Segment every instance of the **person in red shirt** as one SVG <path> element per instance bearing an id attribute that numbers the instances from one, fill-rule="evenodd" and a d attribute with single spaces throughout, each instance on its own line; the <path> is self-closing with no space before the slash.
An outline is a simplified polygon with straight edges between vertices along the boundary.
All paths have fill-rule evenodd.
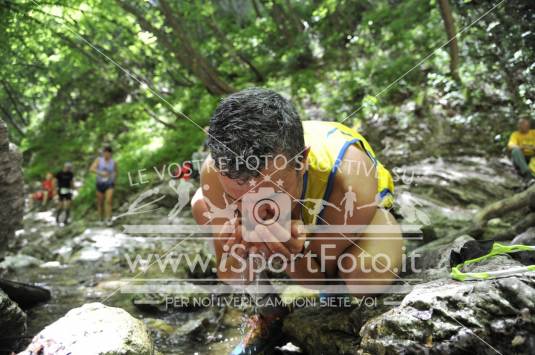
<path id="1" fill-rule="evenodd" d="M 177 180 L 182 179 L 185 181 L 189 181 L 191 177 L 193 168 L 191 162 L 185 162 L 182 167 L 178 167 L 173 171 L 172 175 L 172 179 Z"/>
<path id="2" fill-rule="evenodd" d="M 37 192 L 33 195 L 33 199 L 36 201 L 42 201 L 42 206 L 46 206 L 49 200 L 53 199 L 55 191 L 55 183 L 53 174 L 49 171 L 46 175 L 45 180 L 44 179 L 41 185 L 42 185 L 42 190 Z"/>

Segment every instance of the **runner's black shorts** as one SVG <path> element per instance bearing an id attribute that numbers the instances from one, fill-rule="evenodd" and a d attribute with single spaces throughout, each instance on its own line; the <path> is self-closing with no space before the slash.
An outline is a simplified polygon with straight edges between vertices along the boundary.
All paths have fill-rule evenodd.
<path id="1" fill-rule="evenodd" d="M 62 201 L 68 200 L 71 201 L 72 199 L 72 193 L 70 193 L 62 194 L 58 192 L 59 200 Z"/>
<path id="2" fill-rule="evenodd" d="M 96 188 L 98 192 L 103 193 L 105 193 L 108 189 L 112 189 L 114 187 L 114 183 L 112 182 L 97 182 L 96 184 Z"/>

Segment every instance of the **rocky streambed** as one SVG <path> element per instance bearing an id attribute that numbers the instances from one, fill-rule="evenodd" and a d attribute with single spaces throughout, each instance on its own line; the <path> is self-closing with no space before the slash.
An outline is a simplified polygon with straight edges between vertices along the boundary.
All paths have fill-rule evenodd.
<path id="1" fill-rule="evenodd" d="M 26 310 L 26 336 L 19 344 L 28 343 L 34 335 L 72 309 L 88 303 L 94 303 L 122 309 L 141 320 L 149 334 L 150 347 L 167 354 L 202 353 L 216 353 L 227 352 L 239 341 L 242 312 L 237 310 L 225 312 L 218 308 L 172 308 L 138 305 L 134 301 L 143 295 L 122 292 L 129 278 L 174 278 L 184 276 L 187 267 L 180 265 L 176 271 L 171 270 L 166 274 L 161 272 L 155 267 L 143 273 L 143 262 L 132 270 L 126 258 L 139 256 L 145 258 L 150 255 L 163 255 L 177 243 L 175 238 L 133 236 L 123 233 L 121 226 L 105 227 L 80 221 L 62 228 L 56 226 L 51 212 L 28 213 L 24 220 L 25 230 L 18 230 L 13 248 L 18 253 L 8 256 L 0 265 L 3 278 L 41 286 L 51 290 L 51 300 Z M 200 253 L 205 247 L 201 241 L 187 241 L 174 248 L 174 252 Z M 122 327 L 121 318 L 116 319 L 112 310 L 107 322 L 117 327 Z M 81 311 L 79 327 L 83 327 L 86 316 L 93 324 L 92 315 Z M 72 323 L 72 313 L 69 319 L 62 327 Z M 53 334 L 62 328 L 56 328 L 53 332 L 49 331 L 44 335 Z M 182 223 L 191 222 L 191 218 L 186 216 Z M 106 312 L 100 312 L 103 318 Z M 80 333 L 80 340 L 85 337 Z M 112 341 L 114 337 L 105 338 Z"/>
<path id="2" fill-rule="evenodd" d="M 529 354 L 535 352 L 535 278 L 532 273 L 493 280 L 457 282 L 449 277 L 449 252 L 473 237 L 463 234 L 476 212 L 487 203 L 504 198 L 522 188 L 506 160 L 465 157 L 447 159 L 430 158 L 397 169 L 397 212 L 404 224 L 425 224 L 422 238 L 409 238 L 406 243 L 408 255 L 418 255 L 419 273 L 401 275 L 413 285 L 409 292 L 375 297 L 347 308 L 305 307 L 294 309 L 284 322 L 283 330 L 290 344 L 276 351 L 315 354 L 375 354 L 422 353 Z M 217 284 L 214 273 L 191 270 L 180 264 L 172 271 L 151 267 L 143 259 L 132 268 L 131 259 L 136 256 L 165 255 L 171 248 L 175 254 L 206 255 L 208 247 L 205 241 L 192 238 L 181 242 L 167 235 L 141 235 L 125 234 L 120 224 L 193 223 L 188 210 L 169 222 L 166 216 L 177 197 L 159 201 L 159 210 L 150 214 L 129 216 L 112 227 L 98 226 L 88 221 L 75 221 L 69 226 L 57 228 L 50 212 L 26 213 L 23 226 L 11 240 L 5 260 L 0 265 L 2 278 L 40 285 L 49 289 L 52 297 L 49 301 L 23 311 L 0 293 L 0 312 L 7 315 L 0 322 L 1 329 L 10 329 L 11 350 L 22 350 L 36 333 L 49 338 L 75 326 L 88 328 L 88 334 L 104 333 L 101 342 L 109 344 L 108 350 L 96 347 L 95 354 L 115 354 L 122 347 L 132 354 L 158 352 L 169 354 L 200 353 L 227 354 L 242 336 L 244 317 L 252 309 L 226 306 L 166 307 L 164 294 L 155 291 L 145 295 L 123 292 L 134 279 L 157 278 L 162 280 L 176 278 L 196 278 Z M 491 220 L 482 238 L 490 238 L 513 225 L 524 209 L 505 218 Z M 507 256 L 500 256 L 477 265 L 474 270 L 497 270 L 506 266 L 517 266 L 526 261 Z M 531 228 L 519 237 L 526 244 L 535 244 L 535 229 Z M 72 330 L 69 340 L 98 339 L 95 335 L 86 337 Z M 132 331 L 120 332 L 114 330 L 113 323 Z M 101 330 L 94 325 L 105 322 Z M 66 338 L 56 337 L 60 343 Z"/>

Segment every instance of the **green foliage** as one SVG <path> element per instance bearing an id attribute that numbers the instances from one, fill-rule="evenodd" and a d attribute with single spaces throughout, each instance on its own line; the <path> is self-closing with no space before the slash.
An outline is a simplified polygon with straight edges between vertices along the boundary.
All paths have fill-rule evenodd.
<path id="1" fill-rule="evenodd" d="M 209 1 L 73 0 L 44 2 L 0 0 L 0 117 L 8 123 L 11 137 L 24 151 L 26 177 L 28 181 L 39 179 L 48 170 L 56 170 L 67 160 L 74 162 L 78 178 L 85 181 L 78 200 L 87 207 L 93 200 L 94 182 L 87 170 L 104 143 L 113 144 L 121 171 L 116 192 L 121 200 L 130 188 L 127 172 L 187 159 L 203 140 L 203 132 L 178 111 L 200 126 L 205 126 L 220 97 L 232 91 L 251 86 L 266 86 L 290 95 L 305 120 L 313 109 L 319 108 L 326 118 L 340 121 L 351 114 L 350 122 L 368 123 L 384 116 L 392 124 L 391 131 L 424 124 L 434 128 L 437 118 L 431 113 L 433 105 L 446 111 L 452 125 L 465 124 L 476 127 L 492 116 L 494 124 L 486 128 L 490 137 L 510 131 L 518 114 L 533 112 L 535 99 L 533 88 L 534 9 L 531 1 L 506 2 L 476 22 L 494 4 L 483 1 L 450 1 L 459 35 L 461 83 L 448 76 L 449 59 L 443 20 L 435 0 L 389 0 L 367 1 L 340 0 L 296 1 L 269 0 Z"/>

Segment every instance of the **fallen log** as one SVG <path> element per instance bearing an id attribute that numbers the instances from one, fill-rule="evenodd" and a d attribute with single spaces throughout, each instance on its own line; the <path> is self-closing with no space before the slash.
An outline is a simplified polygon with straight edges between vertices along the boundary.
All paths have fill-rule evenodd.
<path id="1" fill-rule="evenodd" d="M 497 241 L 502 241 L 511 240 L 529 228 L 535 225 L 535 212 L 531 212 L 507 230 L 491 238 Z"/>
<path id="2" fill-rule="evenodd" d="M 489 220 L 493 218 L 499 217 L 510 212 L 527 207 L 535 200 L 535 183 L 528 188 L 528 189 L 509 197 L 490 204 L 477 213 L 474 219 L 474 224 L 476 229 L 483 229 Z"/>

